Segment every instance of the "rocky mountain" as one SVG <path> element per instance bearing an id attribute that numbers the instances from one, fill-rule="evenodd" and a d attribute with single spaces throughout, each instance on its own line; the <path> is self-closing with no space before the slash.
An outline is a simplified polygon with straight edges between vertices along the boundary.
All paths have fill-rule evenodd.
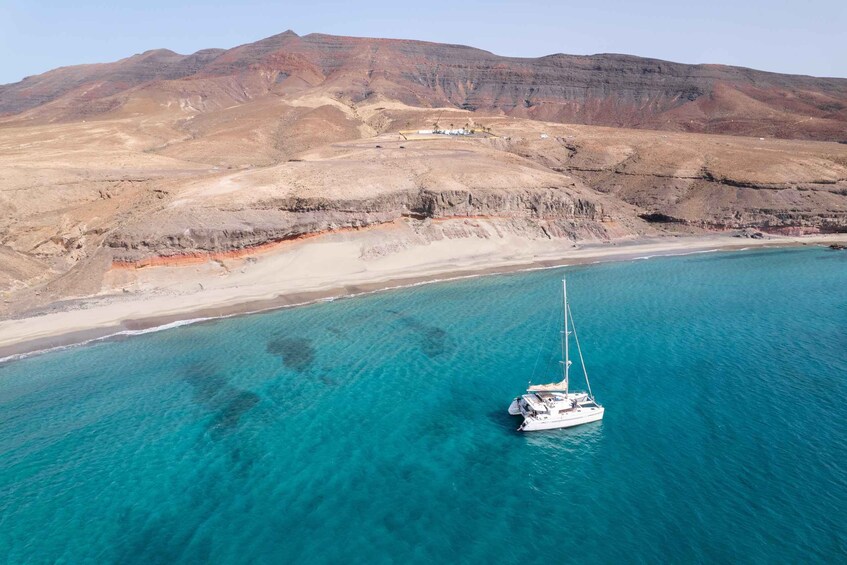
<path id="1" fill-rule="evenodd" d="M 847 141 L 847 79 L 787 75 L 719 65 L 690 65 L 624 55 L 607 54 L 580 56 L 557 54 L 533 59 L 504 57 L 471 47 L 402 40 L 341 37 L 318 34 L 302 36 L 288 32 L 227 50 L 209 49 L 185 56 L 165 50 L 151 51 L 112 63 L 61 68 L 0 87 L 0 115 L 12 116 L 26 112 L 28 119 L 63 121 L 114 114 L 139 97 L 161 89 L 196 98 L 198 110 L 222 108 L 270 97 L 300 95 L 305 91 L 320 92 L 354 104 L 382 98 L 421 108 L 444 107 L 556 122 L 767 137 Z"/>
<path id="2" fill-rule="evenodd" d="M 582 244 L 609 245 L 625 240 L 745 229 L 783 234 L 847 232 L 847 144 L 832 141 L 845 139 L 847 80 L 789 76 L 721 66 L 683 65 L 619 55 L 506 58 L 468 47 L 410 41 L 348 38 L 286 33 L 228 50 L 206 50 L 186 56 L 161 49 L 113 63 L 62 68 L 0 88 L 0 213 L 0 317 L 18 315 L 73 297 L 112 296 L 153 288 L 162 293 L 176 292 L 169 279 L 187 296 L 205 284 L 194 278 L 210 272 L 237 285 L 256 265 L 280 260 L 295 278 L 309 279 L 317 248 L 329 247 L 333 261 L 366 271 L 433 254 L 432 264 L 450 263 L 450 256 L 506 258 L 560 255 Z M 436 123 L 449 128 L 467 128 L 471 135 L 419 134 Z"/>

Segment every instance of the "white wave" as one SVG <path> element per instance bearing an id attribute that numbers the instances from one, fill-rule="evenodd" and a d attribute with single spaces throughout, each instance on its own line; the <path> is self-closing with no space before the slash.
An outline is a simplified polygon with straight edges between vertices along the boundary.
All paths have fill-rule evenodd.
<path id="1" fill-rule="evenodd" d="M 632 258 L 632 260 L 646 260 L 658 257 L 678 257 L 691 255 L 717 252 L 722 250 L 718 248 L 711 249 L 690 251 L 678 253 L 661 253 L 653 255 L 640 256 Z M 730 251 L 732 250 L 725 249 L 722 251 Z"/>
<path id="2" fill-rule="evenodd" d="M 558 264 L 554 265 L 522 268 L 513 272 L 523 272 L 542 271 L 546 270 L 557 269 L 572 266 L 567 263 Z"/>
<path id="3" fill-rule="evenodd" d="M 78 346 L 84 345 L 91 342 L 90 340 L 79 343 L 53 347 L 16 354 L 11 355 L 4 357 L 0 357 L 0 365 L 10 362 L 27 358 L 33 356 L 50 352 L 58 351 Z"/>
<path id="4" fill-rule="evenodd" d="M 33 356 L 82 346 L 122 336 L 134 336 L 157 332 L 193 324 L 200 322 L 222 318 L 227 316 L 219 317 L 207 317 L 179 320 L 165 324 L 137 330 L 122 330 L 104 335 L 95 337 L 75 343 L 67 344 L 15 354 L 4 357 L 0 357 L 0 364 L 13 361 L 19 360 Z"/>
<path id="5" fill-rule="evenodd" d="M 717 248 L 701 250 L 666 255 L 669 256 L 682 256 L 698 254 L 711 253 L 715 252 L 722 251 L 721 249 Z M 727 249 L 722 250 L 724 251 L 732 251 Z"/>
<path id="6" fill-rule="evenodd" d="M 182 320 L 178 320 L 173 322 L 153 327 L 135 330 L 124 330 L 90 340 L 91 341 L 98 341 L 107 339 L 118 336 L 132 336 L 158 332 L 174 328 L 210 320 L 218 319 L 223 317 L 202 317 L 200 318 L 195 318 Z"/>

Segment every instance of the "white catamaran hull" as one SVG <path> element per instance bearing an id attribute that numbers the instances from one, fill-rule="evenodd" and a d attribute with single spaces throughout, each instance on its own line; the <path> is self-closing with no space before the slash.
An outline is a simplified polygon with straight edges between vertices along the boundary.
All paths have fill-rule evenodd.
<path id="1" fill-rule="evenodd" d="M 519 398 L 512 399 L 512 401 L 508 409 L 508 413 L 512 416 L 516 416 L 521 414 L 520 408 L 518 404 Z"/>
<path id="2" fill-rule="evenodd" d="M 579 410 L 561 417 L 540 418 L 534 417 L 526 417 L 518 429 L 518 431 L 534 431 L 566 428 L 597 421 L 602 420 L 604 413 L 604 408 L 600 407 L 599 408 L 587 410 Z"/>

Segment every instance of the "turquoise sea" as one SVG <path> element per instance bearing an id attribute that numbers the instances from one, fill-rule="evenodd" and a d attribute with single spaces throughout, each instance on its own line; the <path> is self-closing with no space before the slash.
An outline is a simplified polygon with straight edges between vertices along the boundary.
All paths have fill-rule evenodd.
<path id="1" fill-rule="evenodd" d="M 0 365 L 0 557 L 11 563 L 287 563 L 296 559 L 316 563 L 666 563 L 830 563 L 847 561 L 847 253 L 817 248 L 705 254 L 530 272 L 441 283 L 200 324 L 58 351 Z M 603 422 L 566 430 L 520 434 L 506 408 L 535 372 L 537 383 L 557 346 L 561 273 L 567 272 L 571 303 L 595 394 L 607 411 Z"/>

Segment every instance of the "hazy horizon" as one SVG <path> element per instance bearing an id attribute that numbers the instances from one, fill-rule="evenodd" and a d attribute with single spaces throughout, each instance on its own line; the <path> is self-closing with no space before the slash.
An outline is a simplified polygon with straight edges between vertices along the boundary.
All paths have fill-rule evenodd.
<path id="1" fill-rule="evenodd" d="M 0 7 L 0 47 L 16 56 L 0 68 L 0 84 L 12 83 L 63 66 L 114 61 L 149 50 L 163 48 L 187 54 L 206 48 L 230 48 L 292 29 L 298 34 L 321 33 L 361 37 L 382 37 L 469 45 L 504 56 L 536 57 L 557 53 L 580 55 L 619 53 L 692 64 L 703 63 L 733 65 L 774 72 L 830 77 L 847 77 L 847 53 L 840 36 L 847 25 L 847 6 L 832 2 L 813 1 L 800 8 L 761 2 L 743 5 L 720 0 L 701 8 L 662 1 L 646 9 L 613 0 L 596 9 L 576 4 L 534 7 L 514 2 L 465 2 L 460 5 L 434 1 L 424 10 L 380 2 L 359 7 L 337 2 L 312 2 L 308 6 L 252 1 L 235 6 L 204 6 L 200 2 L 176 5 L 151 0 L 142 7 L 109 8 L 90 0 L 83 0 L 70 6 L 59 2 L 25 2 L 13 0 Z"/>

